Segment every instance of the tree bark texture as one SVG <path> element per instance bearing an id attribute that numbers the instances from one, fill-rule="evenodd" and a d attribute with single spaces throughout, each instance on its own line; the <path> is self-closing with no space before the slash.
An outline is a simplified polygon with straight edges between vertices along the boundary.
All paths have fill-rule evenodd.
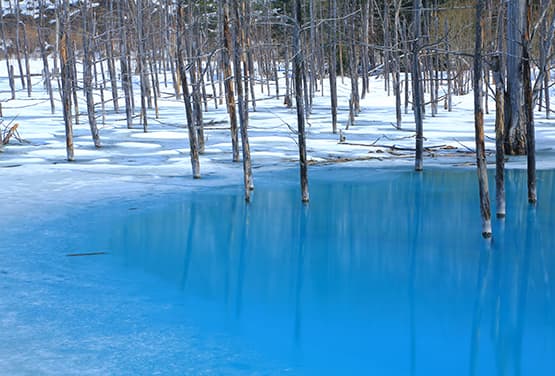
<path id="1" fill-rule="evenodd" d="M 477 0 L 476 11 L 476 25 L 473 85 L 474 95 L 475 138 L 476 146 L 476 155 L 480 202 L 480 209 L 482 221 L 482 235 L 485 239 L 491 237 L 492 230 L 491 223 L 491 214 L 488 183 L 487 168 L 487 164 L 485 150 L 483 120 L 483 82 L 482 75 L 483 69 L 482 58 L 482 48 L 484 20 L 483 13 L 485 0 Z"/>
<path id="2" fill-rule="evenodd" d="M 71 69 L 72 64 L 69 60 L 69 45 L 71 42 L 67 30 L 70 21 L 69 18 L 69 4 L 68 0 L 64 0 L 63 5 L 62 14 L 59 18 L 61 22 L 60 29 L 60 38 L 59 51 L 61 67 L 62 95 L 62 103 L 66 140 L 66 156 L 68 161 L 74 161 L 73 131 L 71 105 L 72 76 Z"/>
<path id="3" fill-rule="evenodd" d="M 177 24 L 178 28 L 177 43 L 177 63 L 182 89 L 186 115 L 189 142 L 190 154 L 193 178 L 197 179 L 201 178 L 198 145 L 196 138 L 196 133 L 194 125 L 193 112 L 191 102 L 191 97 L 189 91 L 187 75 L 187 68 L 183 56 L 186 50 L 186 46 L 184 45 L 185 35 L 184 13 L 186 5 L 184 0 L 180 0 L 178 9 L 177 10 Z"/>
<path id="4" fill-rule="evenodd" d="M 420 69 L 419 56 L 421 41 L 421 16 L 422 0 L 417 0 L 413 2 L 414 22 L 414 37 L 412 59 L 412 66 L 413 100 L 416 134 L 415 171 L 423 171 L 423 138 L 422 97 L 422 88 L 420 74 Z"/>
<path id="5" fill-rule="evenodd" d="M 531 80 L 531 66 L 530 59 L 531 39 L 530 32 L 532 12 L 532 5 L 531 0 L 526 0 L 526 16 L 523 36 L 522 41 L 522 54 L 524 103 L 526 127 L 526 141 L 528 201 L 533 204 L 537 202 L 536 173 L 535 142 L 534 110 L 533 95 Z"/>
<path id="6" fill-rule="evenodd" d="M 300 0 L 295 0 L 296 16 L 296 21 L 294 25 L 294 36 L 293 40 L 295 57 L 294 62 L 295 95 L 296 103 L 297 118 L 298 132 L 298 141 L 300 172 L 301 194 L 302 202 L 309 202 L 308 177 L 308 167 L 305 132 L 305 115 L 303 105 L 303 87 L 302 83 L 304 66 L 303 56 L 301 46 L 301 40 L 302 10 Z"/>
<path id="7" fill-rule="evenodd" d="M 524 155 L 526 152 L 525 126 L 523 110 L 522 44 L 521 46 L 523 32 L 524 18 L 524 5 L 525 0 L 508 0 L 507 17 L 507 88 L 508 102 L 505 130 L 505 150 L 508 155 Z"/>

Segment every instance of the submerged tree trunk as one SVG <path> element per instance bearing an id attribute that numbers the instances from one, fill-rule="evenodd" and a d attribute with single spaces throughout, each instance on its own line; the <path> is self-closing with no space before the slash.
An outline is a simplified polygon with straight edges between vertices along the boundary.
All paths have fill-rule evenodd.
<path id="1" fill-rule="evenodd" d="M 239 0 L 233 0 L 234 20 L 233 34 L 234 46 L 234 69 L 235 83 L 237 91 L 237 95 L 241 141 L 242 147 L 243 169 L 245 201 L 250 202 L 250 192 L 254 187 L 252 175 L 252 171 L 249 140 L 248 137 L 248 116 L 246 99 L 244 95 L 241 68 L 242 61 L 241 56 L 243 44 L 241 37 L 241 16 Z"/>
<path id="2" fill-rule="evenodd" d="M 222 61 L 224 73 L 224 83 L 226 102 L 230 124 L 230 128 L 232 148 L 232 158 L 233 162 L 239 162 L 239 140 L 235 99 L 233 84 L 233 72 L 232 72 L 230 56 L 233 50 L 229 16 L 229 6 L 228 1 L 225 1 L 221 10 L 223 22 L 222 39 L 222 43 L 224 47 L 222 51 Z"/>
<path id="3" fill-rule="evenodd" d="M 416 142 L 415 165 L 415 171 L 423 171 L 423 130 L 422 107 L 422 88 L 420 76 L 420 68 L 419 59 L 421 31 L 421 16 L 422 0 L 416 0 L 414 3 L 414 36 L 412 62 L 413 103 L 416 131 Z"/>
<path id="4" fill-rule="evenodd" d="M 501 57 L 497 56 L 496 57 L 492 66 L 494 74 L 495 86 L 496 117 L 495 121 L 496 143 L 496 173 L 495 177 L 496 181 L 496 214 L 497 218 L 504 218 L 506 214 L 506 207 L 504 173 L 505 164 L 504 143 L 504 115 L 505 111 L 504 106 L 504 94 L 503 71 L 501 67 Z"/>
<path id="5" fill-rule="evenodd" d="M 125 20 L 125 15 L 123 7 L 123 1 L 120 1 L 118 7 L 120 35 L 120 64 L 122 87 L 125 99 L 127 128 L 131 129 L 133 125 L 132 86 L 128 63 L 127 62 L 127 34 L 126 30 L 127 26 Z"/>
<path id="6" fill-rule="evenodd" d="M 393 80 L 395 100 L 396 122 L 396 127 L 400 130 L 402 125 L 401 96 L 401 78 L 400 69 L 401 71 L 399 40 L 399 33 L 401 32 L 400 21 L 401 0 L 395 0 L 394 33 L 394 49 L 393 53 L 394 61 L 394 67 Z M 405 53 L 409 53 L 406 50 Z"/>
<path id="7" fill-rule="evenodd" d="M 508 0 L 507 17 L 507 28 L 506 32 L 507 38 L 507 87 L 508 101 L 505 131 L 505 150 L 507 154 L 514 155 L 524 155 L 526 152 L 526 133 L 523 109 L 522 45 L 522 39 L 524 19 L 524 4 L 525 0 Z"/>
<path id="8" fill-rule="evenodd" d="M 93 79 L 92 75 L 93 53 L 90 42 L 93 38 L 93 34 L 89 32 L 92 28 L 90 26 L 89 7 L 88 2 L 85 1 L 82 6 L 83 30 L 83 83 L 86 99 L 88 119 L 92 137 L 95 148 L 100 148 L 101 146 L 98 128 L 97 126 L 92 83 Z"/>
<path id="9" fill-rule="evenodd" d="M 300 168 L 300 178 L 302 202 L 309 202 L 308 177 L 308 166 L 305 133 L 305 115 L 303 105 L 303 87 L 302 82 L 303 76 L 304 64 L 301 46 L 301 34 L 300 30 L 302 26 L 302 10 L 300 0 L 295 0 L 295 5 L 296 21 L 294 27 L 294 35 L 293 39 L 295 59 L 294 63 L 295 96 L 296 102 L 298 133 L 299 160 Z"/>
<path id="10" fill-rule="evenodd" d="M 191 102 L 191 97 L 189 93 L 186 65 L 183 56 L 187 50 L 184 45 L 185 33 L 185 26 L 183 18 L 183 14 L 186 6 L 185 1 L 179 1 L 179 6 L 177 10 L 177 62 L 181 83 L 186 114 L 189 140 L 190 154 L 193 178 L 198 179 L 201 177 L 200 168 L 198 145 L 196 138 L 196 132 L 194 126 L 193 112 Z"/>
<path id="11" fill-rule="evenodd" d="M 63 5 L 62 14 L 59 18 L 61 22 L 59 30 L 60 34 L 59 52 L 61 65 L 62 97 L 62 105 L 66 138 L 66 153 L 68 162 L 74 160 L 73 135 L 71 106 L 72 74 L 71 72 L 72 64 L 69 60 L 69 45 L 71 42 L 67 31 L 69 24 L 69 0 L 64 0 Z"/>
<path id="12" fill-rule="evenodd" d="M 477 0 L 476 11 L 476 27 L 473 86 L 474 94 L 475 139 L 476 143 L 476 154 L 479 188 L 480 204 L 482 223 L 482 235 L 485 239 L 491 237 L 492 230 L 491 225 L 491 217 L 486 159 L 485 150 L 483 119 L 484 114 L 483 107 L 483 79 L 482 48 L 484 20 L 483 13 L 485 0 Z"/>
<path id="13" fill-rule="evenodd" d="M 522 42 L 522 52 L 523 50 L 522 61 L 523 67 L 524 103 L 526 126 L 526 141 L 527 163 L 528 202 L 533 204 L 537 202 L 536 181 L 535 137 L 534 116 L 534 110 L 533 95 L 531 81 L 531 67 L 530 58 L 531 39 L 530 32 L 532 12 L 532 7 L 531 0 L 526 0 L 526 17 Z"/>
<path id="14" fill-rule="evenodd" d="M 331 30 L 329 38 L 329 64 L 328 64 L 330 87 L 331 110 L 332 120 L 332 132 L 337 134 L 337 74 L 336 76 L 337 63 L 337 0 L 329 0 L 329 9 L 331 17 Z"/>

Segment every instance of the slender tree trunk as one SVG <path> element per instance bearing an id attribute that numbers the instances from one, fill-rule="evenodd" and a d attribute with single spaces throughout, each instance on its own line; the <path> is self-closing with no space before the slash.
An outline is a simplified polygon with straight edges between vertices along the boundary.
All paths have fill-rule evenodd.
<path id="1" fill-rule="evenodd" d="M 391 69 L 390 65 L 391 43 L 389 21 L 389 1 L 387 0 L 383 2 L 383 22 L 384 44 L 385 47 L 383 52 L 384 60 L 384 89 L 387 93 L 388 98 L 390 95 L 390 77 Z"/>
<path id="2" fill-rule="evenodd" d="M 12 66 L 10 65 L 8 49 L 4 47 L 4 55 L 8 76 L 9 83 L 11 94 L 11 98 L 12 100 L 16 98 L 15 91 L 15 84 Z M 4 4 L 0 3 L 0 36 L 5 47 L 7 45 L 7 41 L 5 36 L 4 25 L 3 5 Z"/>
<path id="3" fill-rule="evenodd" d="M 524 4 L 525 0 L 508 0 L 507 29 L 507 87 L 509 103 L 506 119 L 505 142 L 506 153 L 512 155 L 524 155 L 526 152 L 526 142 L 525 133 L 526 133 L 523 110 L 523 92 L 522 69 L 522 39 L 524 19 Z"/>
<path id="4" fill-rule="evenodd" d="M 452 112 L 452 91 L 453 93 L 452 84 L 452 67 L 450 50 L 449 33 L 449 29 L 448 22 L 449 21 L 445 20 L 445 28 L 446 58 L 445 56 L 446 62 L 447 87 L 446 100 L 446 104 L 445 108 L 448 112 Z"/>
<path id="5" fill-rule="evenodd" d="M 423 130 L 422 107 L 422 87 L 420 77 L 420 68 L 419 59 L 421 31 L 421 16 L 422 0 L 417 0 L 413 2 L 414 22 L 414 36 L 412 62 L 413 101 L 416 130 L 416 142 L 415 165 L 415 171 L 423 171 Z"/>
<path id="6" fill-rule="evenodd" d="M 362 90 L 361 97 L 363 100 L 368 92 L 369 94 L 369 80 L 368 76 L 369 66 L 369 59 L 368 55 L 369 53 L 368 49 L 369 45 L 369 33 L 370 3 L 374 0 L 363 0 L 361 5 L 362 9 L 362 37 L 361 56 L 362 78 Z"/>
<path id="7" fill-rule="evenodd" d="M 528 190 L 528 199 L 529 203 L 535 204 L 537 200 L 536 181 L 535 137 L 534 114 L 534 110 L 533 95 L 531 83 L 531 73 L 530 54 L 531 42 L 530 29 L 532 22 L 532 0 L 526 0 L 526 15 L 524 31 L 522 42 L 522 49 L 523 53 L 522 60 L 523 68 L 524 102 L 526 126 L 526 139 Z"/>
<path id="8" fill-rule="evenodd" d="M 147 110 L 147 97 L 149 97 L 147 85 L 145 57 L 144 38 L 144 29 L 143 25 L 144 9 L 142 0 L 136 0 L 137 16 L 137 20 L 136 24 L 137 30 L 137 48 L 138 52 L 137 61 L 137 68 L 139 73 L 140 85 L 141 106 L 140 117 L 143 127 L 143 131 L 147 132 L 148 127 Z"/>
<path id="9" fill-rule="evenodd" d="M 66 138 L 66 155 L 68 161 L 73 161 L 74 159 L 73 134 L 71 104 L 71 94 L 72 86 L 71 82 L 72 78 L 71 67 L 72 64 L 69 60 L 70 56 L 69 51 L 69 46 L 71 42 L 68 34 L 69 18 L 69 0 L 63 0 L 63 8 L 60 10 L 62 14 L 59 18 L 60 22 L 60 26 L 59 30 L 60 34 L 60 40 L 59 49 L 61 68 L 62 94 L 62 104 L 64 121 Z"/>
<path id="10" fill-rule="evenodd" d="M 359 88 L 358 79 L 359 81 L 358 69 L 359 63 L 357 53 L 356 42 L 355 38 L 357 30 L 355 24 L 356 23 L 355 19 L 352 19 L 350 32 L 352 36 L 350 44 L 350 55 L 349 60 L 350 64 L 351 92 L 351 96 L 353 104 L 353 108 L 354 116 L 358 116 L 360 112 L 360 99 Z M 351 5 L 353 13 L 356 13 L 357 2 L 353 1 Z"/>
<path id="11" fill-rule="evenodd" d="M 294 5 L 295 6 L 296 20 L 294 27 L 294 36 L 293 40 L 294 48 L 294 69 L 295 93 L 297 116 L 300 172 L 301 192 L 302 202 L 309 202 L 308 177 L 308 166 L 305 133 L 305 123 L 302 93 L 303 93 L 302 79 L 303 77 L 304 64 L 301 46 L 301 33 L 300 29 L 303 23 L 302 16 L 302 10 L 300 0 L 295 0 Z"/>
<path id="12" fill-rule="evenodd" d="M 547 17 L 545 17 L 540 26 L 540 63 L 540 74 L 543 74 L 543 83 L 542 81 L 543 94 L 545 102 L 545 113 L 546 119 L 550 119 L 550 97 L 549 88 L 550 64 L 548 55 L 551 49 L 552 36 L 548 35 L 549 30 L 547 21 Z M 547 10 L 553 1 L 549 0 L 541 0 L 541 8 L 542 12 Z M 539 102 L 540 110 L 542 102 L 540 98 Z"/>
<path id="13" fill-rule="evenodd" d="M 233 32 L 234 50 L 234 63 L 235 83 L 237 92 L 240 131 L 242 147 L 244 181 L 245 201 L 250 203 L 250 192 L 254 186 L 252 176 L 252 171 L 250 151 L 250 147 L 248 137 L 248 121 L 247 104 L 244 95 L 241 68 L 242 59 L 241 56 L 244 43 L 241 37 L 241 13 L 239 0 L 233 0 L 234 22 Z"/>
<path id="14" fill-rule="evenodd" d="M 477 0 L 476 11 L 476 28 L 475 45 L 474 68 L 474 79 L 473 83 L 474 95 L 475 134 L 477 167 L 479 187 L 480 204 L 482 223 L 482 235 L 485 239 L 491 237 L 492 230 L 491 225 L 491 216 L 487 170 L 487 164 L 485 152 L 484 132 L 483 123 L 483 85 L 482 74 L 483 70 L 482 59 L 482 49 L 484 18 L 483 13 L 485 0 Z"/>
<path id="15" fill-rule="evenodd" d="M 337 0 L 329 0 L 330 13 L 331 17 L 331 28 L 329 44 L 329 68 L 330 94 L 331 104 L 332 126 L 332 131 L 335 135 L 337 132 L 337 74 L 336 76 L 337 63 Z"/>
<path id="16" fill-rule="evenodd" d="M 197 58 L 193 58 L 190 70 L 190 74 L 192 89 L 193 111 L 193 116 L 195 125 L 196 137 L 198 145 L 198 150 L 200 154 L 204 153 L 205 146 L 204 139 L 203 117 L 202 110 L 202 102 L 200 87 L 202 80 L 197 76 L 198 72 L 198 68 L 197 64 L 200 64 Z"/>
<path id="17" fill-rule="evenodd" d="M 396 126 L 399 130 L 402 125 L 402 112 L 401 108 L 402 104 L 401 97 L 401 77 L 400 72 L 401 66 L 400 59 L 399 36 L 400 31 L 401 33 L 400 20 L 401 0 L 395 0 L 394 33 L 394 50 L 391 55 L 394 56 L 394 90 L 396 107 Z M 406 50 L 405 53 L 409 53 Z"/>
<path id="18" fill-rule="evenodd" d="M 74 118 L 75 124 L 79 124 L 80 115 L 79 110 L 79 106 L 78 99 L 79 101 L 78 88 L 78 82 L 77 63 L 77 59 L 75 55 L 76 46 L 76 42 L 72 40 L 72 43 L 68 44 L 68 52 L 70 57 L 69 59 L 71 62 L 71 70 L 70 68 L 71 76 L 71 92 L 73 100 Z"/>
<path id="19" fill-rule="evenodd" d="M 49 67 L 47 52 L 46 51 L 44 38 L 43 33 L 43 26 L 42 22 L 43 18 L 44 0 L 41 0 L 39 7 L 40 7 L 39 14 L 39 18 L 41 21 L 37 27 L 37 34 L 38 40 L 40 47 L 41 56 L 43 64 L 43 68 L 44 82 L 49 96 L 51 111 L 53 115 L 55 112 L 55 105 L 52 87 L 51 75 Z"/>
<path id="20" fill-rule="evenodd" d="M 23 43 L 24 41 L 23 49 L 25 66 L 26 76 L 26 81 L 27 91 L 28 97 L 31 97 L 32 91 L 32 85 L 30 68 L 29 51 L 29 50 L 26 27 L 23 23 Z"/>
<path id="21" fill-rule="evenodd" d="M 185 29 L 184 14 L 186 6 L 185 0 L 180 0 L 178 4 L 177 15 L 177 66 L 178 66 L 182 89 L 186 115 L 189 140 L 190 154 L 193 178 L 198 180 L 201 176 L 200 169 L 199 152 L 197 146 L 196 133 L 194 125 L 193 113 L 189 91 L 188 84 L 186 66 L 183 56 L 187 50 L 185 45 L 184 47 L 185 33 Z"/>
<path id="22" fill-rule="evenodd" d="M 118 90 L 117 85 L 117 79 L 115 67 L 114 51 L 113 42 L 113 35 L 115 28 L 114 21 L 114 17 L 111 15 L 109 23 L 109 29 L 107 32 L 106 49 L 108 68 L 110 78 L 110 82 L 112 97 L 113 107 L 115 112 L 118 113 L 119 111 Z M 110 13 L 111 14 L 115 13 L 114 6 L 114 0 L 111 0 L 109 5 Z"/>
<path id="23" fill-rule="evenodd" d="M 293 107 L 292 106 L 291 94 L 290 73 L 290 63 L 289 48 L 286 44 L 285 49 L 285 76 L 286 92 L 284 98 L 284 105 L 289 108 Z"/>
<path id="24" fill-rule="evenodd" d="M 504 137 L 504 115 L 505 111 L 504 106 L 504 92 L 505 94 L 503 79 L 502 58 L 497 56 L 492 65 L 495 84 L 496 114 L 495 124 L 496 138 L 496 214 L 497 218 L 504 218 L 506 214 L 505 184 L 504 180 L 505 170 Z"/>
<path id="25" fill-rule="evenodd" d="M 122 87 L 125 99 L 127 128 L 131 129 L 133 125 L 133 112 L 131 82 L 131 78 L 127 61 L 127 32 L 126 30 L 127 26 L 125 20 L 125 11 L 123 8 L 125 1 L 119 1 L 118 4 L 119 21 L 120 35 L 120 64 Z"/>
<path id="26" fill-rule="evenodd" d="M 22 50 L 20 42 L 20 9 L 19 0 L 16 0 L 15 3 L 16 28 L 15 44 L 15 48 L 16 56 L 20 77 L 22 88 L 26 88 L 25 73 L 24 75 L 23 66 L 21 60 L 21 52 Z"/>
<path id="27" fill-rule="evenodd" d="M 89 11 L 89 1 L 83 1 L 81 14 L 83 21 L 83 83 L 86 99 L 88 119 L 92 137 L 96 149 L 101 147 L 101 146 L 98 128 L 96 122 L 96 116 L 94 102 L 92 82 L 92 73 L 91 71 L 93 62 L 92 60 L 93 52 L 90 42 L 94 37 L 90 31 L 90 23 L 91 19 Z"/>
<path id="28" fill-rule="evenodd" d="M 229 5 L 228 1 L 225 1 L 222 9 L 223 17 L 222 43 L 225 47 L 222 51 L 222 59 L 224 74 L 224 85 L 226 98 L 226 102 L 230 125 L 232 149 L 232 158 L 233 162 L 239 162 L 239 140 L 237 119 L 235 99 L 233 84 L 233 74 L 231 66 L 230 55 L 233 50 L 232 39 L 230 28 Z"/>
<path id="29" fill-rule="evenodd" d="M 410 53 L 408 43 L 408 29 L 406 23 L 407 22 L 403 22 L 403 41 L 404 59 L 405 69 L 404 80 L 405 78 L 404 86 L 405 90 L 404 95 L 404 110 L 405 114 L 408 114 L 409 100 L 409 76 L 410 66 L 409 57 Z"/>

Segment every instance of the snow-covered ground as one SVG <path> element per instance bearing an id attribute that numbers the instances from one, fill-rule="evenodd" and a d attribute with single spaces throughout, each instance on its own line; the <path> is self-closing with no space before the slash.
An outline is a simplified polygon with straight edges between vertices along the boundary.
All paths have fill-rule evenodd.
<path id="1" fill-rule="evenodd" d="M 174 98 L 170 85 L 166 88 L 159 102 L 159 119 L 155 118 L 154 109 L 148 112 L 148 132 L 144 133 L 136 118 L 135 129 L 127 130 L 122 99 L 120 113 L 115 113 L 110 104 L 106 105 L 105 121 L 101 116 L 101 107 L 97 106 L 102 148 L 95 151 L 90 135 L 84 103 L 79 103 L 81 114 L 79 124 L 74 124 L 75 162 L 65 161 L 65 135 L 59 95 L 55 94 L 57 111 L 51 115 L 48 98 L 39 75 L 33 77 L 33 92 L 30 98 L 17 80 L 17 99 L 11 101 L 5 62 L 0 63 L 0 97 L 3 113 L 3 128 L 18 123 L 18 134 L 0 151 L 0 172 L 3 190 L 0 225 L 34 209 L 73 204 L 110 197 L 141 195 L 172 190 L 186 190 L 224 185 L 242 185 L 242 168 L 240 163 L 231 163 L 231 146 L 225 106 L 221 104 L 215 110 L 213 101 L 209 103 L 209 111 L 204 114 L 206 142 L 206 151 L 201 157 L 202 180 L 192 180 L 183 102 Z M 332 134 L 327 86 L 316 94 L 307 127 L 308 155 L 314 169 L 319 164 L 336 163 L 339 170 L 345 162 L 366 168 L 400 166 L 411 169 L 414 162 L 414 122 L 412 113 L 404 114 L 402 130 L 395 129 L 394 97 L 385 93 L 383 78 L 371 78 L 371 91 L 361 103 L 361 112 L 354 125 L 345 131 L 348 115 L 349 79 L 339 80 L 339 127 L 345 140 L 339 143 L 339 134 Z M 259 172 L 294 167 L 298 159 L 296 136 L 291 129 L 296 127 L 295 109 L 284 107 L 283 98 L 275 99 L 272 85 L 270 95 L 261 92 L 261 86 L 256 86 L 256 112 L 251 112 L 249 134 L 253 163 L 255 183 Z M 474 147 L 473 99 L 472 94 L 453 98 L 453 112 L 448 112 L 441 107 L 436 117 L 427 116 L 424 123 L 425 147 L 432 148 L 425 153 L 424 166 L 469 167 L 475 161 Z M 555 168 L 555 122 L 538 113 L 536 121 L 537 133 L 538 168 Z M 493 124 L 495 115 L 493 110 L 486 117 L 486 146 L 493 162 L 494 138 Z M 510 157 L 507 168 L 521 168 L 525 166 L 525 157 Z M 33 61 L 32 73 L 40 73 L 40 61 Z M 490 100 L 490 110 L 495 104 Z"/>

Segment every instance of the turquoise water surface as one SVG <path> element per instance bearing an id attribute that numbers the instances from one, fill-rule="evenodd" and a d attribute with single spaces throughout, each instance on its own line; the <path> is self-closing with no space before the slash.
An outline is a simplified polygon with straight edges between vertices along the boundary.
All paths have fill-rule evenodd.
<path id="1" fill-rule="evenodd" d="M 555 267 L 554 172 L 539 172 L 539 204 L 533 208 L 526 203 L 526 173 L 509 170 L 507 220 L 494 222 L 492 243 L 481 239 L 476 171 L 430 170 L 417 174 L 411 171 L 336 167 L 311 171 L 311 204 L 302 206 L 294 170 L 260 176 L 252 204 L 246 205 L 238 188 L 215 188 L 197 192 L 168 194 L 150 199 L 113 200 L 77 210 L 56 221 L 30 221 L 18 231 L 7 235 L 0 246 L 0 373 L 13 374 L 83 374 L 274 375 L 555 375 Z M 106 252 L 95 256 L 66 256 L 73 253 Z"/>

